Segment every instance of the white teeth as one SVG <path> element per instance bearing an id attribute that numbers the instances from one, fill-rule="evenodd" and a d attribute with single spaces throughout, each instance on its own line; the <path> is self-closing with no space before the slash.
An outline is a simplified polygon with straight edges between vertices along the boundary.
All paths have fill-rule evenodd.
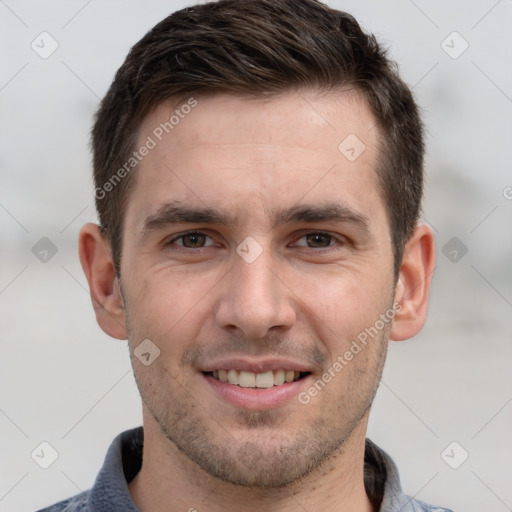
<path id="1" fill-rule="evenodd" d="M 227 372 L 227 378 L 229 383 L 234 385 L 238 385 L 239 383 L 239 376 L 237 371 L 232 369 Z"/>
<path id="2" fill-rule="evenodd" d="M 246 371 L 239 371 L 232 369 L 228 370 L 220 370 L 212 372 L 212 376 L 216 379 L 222 382 L 246 388 L 269 388 L 292 382 L 300 378 L 300 372 L 292 370 L 279 370 L 257 373 Z"/>
<path id="3" fill-rule="evenodd" d="M 283 370 L 278 370 L 274 372 L 274 385 L 280 385 L 284 384 L 285 380 L 285 371 Z"/>
<path id="4" fill-rule="evenodd" d="M 273 387 L 274 383 L 273 371 L 268 371 L 270 372 L 260 373 L 256 374 L 256 387 L 261 388 L 268 388 Z"/>
<path id="5" fill-rule="evenodd" d="M 238 382 L 239 386 L 247 388 L 254 387 L 256 387 L 256 374 L 251 372 L 243 371 L 242 370 L 239 374 Z"/>

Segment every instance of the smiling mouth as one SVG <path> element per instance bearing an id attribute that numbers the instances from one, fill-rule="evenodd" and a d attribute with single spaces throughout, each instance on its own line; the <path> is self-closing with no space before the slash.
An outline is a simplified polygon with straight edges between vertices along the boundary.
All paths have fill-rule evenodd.
<path id="1" fill-rule="evenodd" d="M 209 372 L 203 372 L 205 376 L 209 376 L 221 382 L 245 388 L 256 388 L 265 389 L 297 381 L 308 376 L 310 372 L 302 372 L 291 370 L 277 370 L 260 373 L 256 373 L 248 371 L 239 371 L 232 369 L 228 370 L 221 370 Z"/>

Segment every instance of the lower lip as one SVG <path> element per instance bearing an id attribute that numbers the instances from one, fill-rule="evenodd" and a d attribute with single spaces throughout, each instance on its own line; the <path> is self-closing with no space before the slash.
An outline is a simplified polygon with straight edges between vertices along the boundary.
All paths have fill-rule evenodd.
<path id="1" fill-rule="evenodd" d="M 217 396 L 218 396 L 224 401 L 236 407 L 248 410 L 267 410 L 276 408 L 296 397 L 305 386 L 309 376 L 293 382 L 284 384 L 270 388 L 245 388 L 220 381 L 209 375 L 201 375 Z"/>

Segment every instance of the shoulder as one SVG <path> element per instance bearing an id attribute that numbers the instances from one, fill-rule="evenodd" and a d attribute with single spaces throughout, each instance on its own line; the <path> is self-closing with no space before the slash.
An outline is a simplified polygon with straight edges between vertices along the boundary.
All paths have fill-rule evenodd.
<path id="1" fill-rule="evenodd" d="M 402 495 L 400 502 L 400 511 L 403 512 L 453 512 L 452 510 L 445 508 L 429 504 L 406 495 Z"/>
<path id="2" fill-rule="evenodd" d="M 432 505 L 407 495 L 402 492 L 398 470 L 391 457 L 383 450 L 367 439 L 365 450 L 365 487 L 368 494 L 380 512 L 454 512 L 446 508 Z"/>
<path id="3" fill-rule="evenodd" d="M 87 491 L 80 494 L 59 502 L 48 507 L 43 509 L 38 510 L 37 512 L 87 512 L 87 504 L 90 491 Z"/>

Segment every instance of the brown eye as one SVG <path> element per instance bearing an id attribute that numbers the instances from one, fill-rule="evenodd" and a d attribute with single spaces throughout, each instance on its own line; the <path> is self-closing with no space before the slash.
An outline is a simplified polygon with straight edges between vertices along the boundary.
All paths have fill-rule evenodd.
<path id="1" fill-rule="evenodd" d="M 206 246 L 207 236 L 201 233 L 187 233 L 189 234 L 182 235 L 174 240 L 173 242 L 183 247 L 190 248 L 201 248 Z"/>
<path id="2" fill-rule="evenodd" d="M 184 235 L 182 238 L 184 247 L 195 248 L 202 247 L 205 245 L 206 237 L 207 236 L 197 233 L 191 233 L 193 234 Z"/>
<path id="3" fill-rule="evenodd" d="M 309 234 L 305 236 L 308 247 L 317 248 L 322 248 L 330 246 L 332 243 L 332 236 L 324 233 L 312 233 L 314 234 Z"/>

